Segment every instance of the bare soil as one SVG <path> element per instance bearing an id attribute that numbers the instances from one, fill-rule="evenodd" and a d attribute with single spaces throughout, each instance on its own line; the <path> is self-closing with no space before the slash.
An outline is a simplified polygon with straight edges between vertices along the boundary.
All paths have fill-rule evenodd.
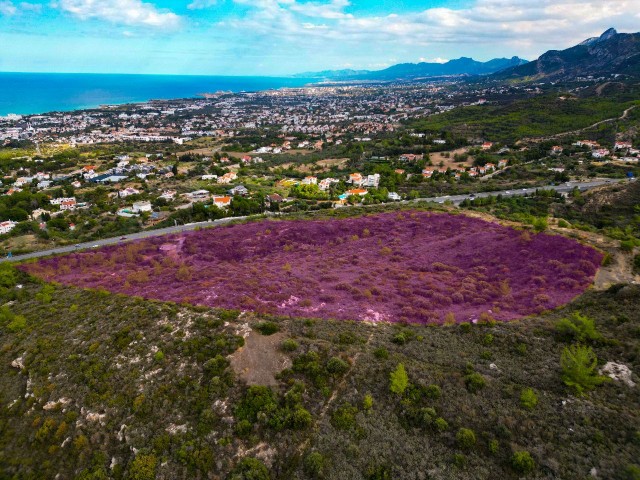
<path id="1" fill-rule="evenodd" d="M 278 349 L 287 335 L 281 332 L 269 336 L 265 336 L 252 330 L 245 339 L 245 345 L 239 349 L 230 357 L 231 365 L 235 373 L 245 381 L 248 385 L 256 385 L 277 386 L 278 384 L 275 375 L 281 371 L 291 366 L 291 362 L 290 358 Z"/>

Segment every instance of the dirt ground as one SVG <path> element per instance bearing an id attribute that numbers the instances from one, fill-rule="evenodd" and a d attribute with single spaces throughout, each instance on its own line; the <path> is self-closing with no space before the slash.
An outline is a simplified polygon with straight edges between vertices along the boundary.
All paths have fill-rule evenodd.
<path id="1" fill-rule="evenodd" d="M 234 353 L 231 357 L 231 366 L 236 374 L 244 380 L 250 385 L 257 385 L 276 386 L 278 383 L 274 375 L 291 366 L 290 358 L 284 354 L 279 350 L 280 346 L 285 338 L 287 338 L 285 334 L 281 332 L 268 336 L 262 335 L 255 331 L 251 331 L 245 339 L 245 345 Z"/>
<path id="2" fill-rule="evenodd" d="M 458 163 L 454 161 L 454 155 L 466 153 L 468 149 L 465 147 L 454 150 L 449 151 L 430 153 L 429 157 L 434 166 L 439 166 L 440 162 L 444 162 L 444 168 L 452 167 L 467 167 L 472 165 L 473 160 L 470 156 L 466 162 Z M 444 154 L 449 154 L 449 158 L 445 158 Z"/>

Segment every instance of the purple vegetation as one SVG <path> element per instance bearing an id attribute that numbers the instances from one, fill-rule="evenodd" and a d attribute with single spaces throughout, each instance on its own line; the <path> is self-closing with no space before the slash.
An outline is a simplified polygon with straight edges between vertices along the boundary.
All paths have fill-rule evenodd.
<path id="1" fill-rule="evenodd" d="M 462 215 L 411 211 L 379 214 L 354 218 L 308 221 L 265 221 L 159 237 L 25 264 L 22 269 L 44 279 L 82 287 L 98 288 L 148 298 L 291 316 L 420 323 L 434 323 L 470 321 L 486 318 L 509 320 L 551 309 L 569 302 L 590 285 L 602 258 L 596 250 L 562 236 L 525 232 Z"/>

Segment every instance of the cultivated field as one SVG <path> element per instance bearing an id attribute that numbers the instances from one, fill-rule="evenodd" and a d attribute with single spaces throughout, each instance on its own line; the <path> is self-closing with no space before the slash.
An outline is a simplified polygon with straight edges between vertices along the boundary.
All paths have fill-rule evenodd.
<path id="1" fill-rule="evenodd" d="M 510 320 L 554 308 L 570 301 L 590 285 L 601 259 L 599 252 L 565 237 L 525 232 L 461 215 L 421 212 L 380 214 L 340 220 L 258 222 L 163 237 L 45 260 L 21 267 L 29 272 L 46 280 L 157 299 L 282 315 L 374 321 L 425 323 L 472 321 L 485 319 Z"/>

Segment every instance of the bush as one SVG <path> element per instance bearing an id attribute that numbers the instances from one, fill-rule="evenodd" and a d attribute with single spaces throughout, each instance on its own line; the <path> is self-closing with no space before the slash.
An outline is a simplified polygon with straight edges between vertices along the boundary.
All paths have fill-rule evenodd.
<path id="1" fill-rule="evenodd" d="M 295 340 L 291 339 L 286 339 L 282 344 L 282 349 L 287 352 L 291 352 L 296 351 L 299 345 Z"/>
<path id="2" fill-rule="evenodd" d="M 279 327 L 276 323 L 268 321 L 264 321 L 257 324 L 254 328 L 263 335 L 268 336 L 276 333 L 279 331 Z"/>
<path id="3" fill-rule="evenodd" d="M 355 416 L 359 410 L 357 408 L 349 403 L 345 403 L 337 409 L 334 412 L 332 416 L 332 423 L 334 427 L 340 430 L 349 430 L 355 427 L 356 423 Z"/>
<path id="4" fill-rule="evenodd" d="M 571 341 L 586 342 L 596 342 L 603 337 L 597 332 L 594 320 L 586 316 L 582 315 L 578 312 L 574 312 L 570 317 L 559 320 L 556 325 L 556 330 L 561 338 Z"/>
<path id="5" fill-rule="evenodd" d="M 132 480 L 151 480 L 155 479 L 158 460 L 155 455 L 150 455 L 138 454 L 133 461 L 130 469 L 128 478 Z"/>
<path id="6" fill-rule="evenodd" d="M 464 378 L 465 384 L 468 391 L 472 393 L 476 393 L 484 387 L 486 383 L 484 377 L 480 374 L 476 372 L 467 374 Z"/>
<path id="7" fill-rule="evenodd" d="M 389 386 L 391 392 L 401 396 L 403 395 L 409 384 L 409 379 L 403 364 L 399 363 L 394 371 L 390 375 L 390 388 Z"/>
<path id="8" fill-rule="evenodd" d="M 511 464 L 515 471 L 521 474 L 527 474 L 531 472 L 535 469 L 535 462 L 528 451 L 519 451 L 515 452 L 511 458 Z"/>
<path id="9" fill-rule="evenodd" d="M 432 385 L 427 386 L 424 392 L 426 398 L 432 399 L 435 400 L 439 399 L 441 396 L 441 390 L 439 386 L 434 384 L 430 384 Z"/>
<path id="10" fill-rule="evenodd" d="M 363 399 L 363 409 L 368 412 L 373 408 L 373 398 L 371 394 L 366 394 Z"/>
<path id="11" fill-rule="evenodd" d="M 347 372 L 349 368 L 349 364 L 340 358 L 338 357 L 332 357 L 327 363 L 327 371 L 332 374 L 337 375 L 342 375 Z"/>
<path id="12" fill-rule="evenodd" d="M 634 273 L 639 274 L 640 274 L 640 254 L 636 255 L 635 254 L 633 261 L 633 269 Z"/>
<path id="13" fill-rule="evenodd" d="M 443 418 L 442 417 L 438 417 L 434 422 L 434 426 L 438 432 L 443 432 L 447 430 L 448 430 L 449 426 L 448 422 Z"/>
<path id="14" fill-rule="evenodd" d="M 494 439 L 489 442 L 489 446 L 488 447 L 491 454 L 495 455 L 498 453 L 499 449 L 499 444 L 498 440 Z"/>
<path id="15" fill-rule="evenodd" d="M 378 348 L 373 351 L 374 355 L 377 359 L 387 359 L 389 356 L 387 349 L 383 347 Z"/>
<path id="16" fill-rule="evenodd" d="M 535 392 L 532 388 L 526 388 L 522 390 L 520 397 L 520 404 L 525 408 L 532 410 L 538 404 L 538 400 L 537 396 Z"/>
<path id="17" fill-rule="evenodd" d="M 326 468 L 326 464 L 327 462 L 323 455 L 318 452 L 312 452 L 305 457 L 303 465 L 304 472 L 311 477 L 317 479 L 324 478 L 324 472 Z"/>
<path id="18" fill-rule="evenodd" d="M 232 471 L 227 478 L 229 480 L 270 480 L 270 476 L 266 466 L 262 462 L 257 459 L 249 457 L 245 457 L 240 461 Z"/>
<path id="19" fill-rule="evenodd" d="M 564 348 L 560 360 L 562 371 L 562 379 L 566 385 L 573 389 L 577 395 L 582 395 L 584 392 L 592 389 L 606 381 L 606 377 L 599 376 L 596 372 L 597 362 L 597 358 L 591 347 L 579 345 L 574 345 Z"/>
<path id="20" fill-rule="evenodd" d="M 464 428 L 460 428 L 456 435 L 456 442 L 458 446 L 463 449 L 468 450 L 472 448 L 476 443 L 476 437 L 474 432 L 470 429 Z"/>

